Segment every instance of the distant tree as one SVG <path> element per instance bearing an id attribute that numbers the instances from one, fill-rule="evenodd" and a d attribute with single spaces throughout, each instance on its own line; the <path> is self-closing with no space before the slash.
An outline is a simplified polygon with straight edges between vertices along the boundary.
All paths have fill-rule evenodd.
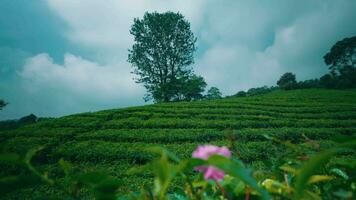
<path id="1" fill-rule="evenodd" d="M 275 87 L 261 86 L 263 87 L 251 88 L 247 91 L 246 96 L 252 96 L 265 94 L 273 91 L 277 89 L 277 87 Z"/>
<path id="2" fill-rule="evenodd" d="M 38 119 L 36 115 L 32 114 L 31 114 L 27 116 L 25 116 L 23 117 L 18 120 L 18 123 L 21 124 L 29 124 L 37 122 Z"/>
<path id="3" fill-rule="evenodd" d="M 218 99 L 222 98 L 222 94 L 218 88 L 216 87 L 211 87 L 207 92 L 206 98 L 209 99 Z"/>
<path id="4" fill-rule="evenodd" d="M 298 88 L 302 89 L 309 88 L 316 88 L 320 87 L 320 83 L 319 79 L 309 79 L 311 80 L 306 80 L 298 82 L 297 87 Z"/>
<path id="5" fill-rule="evenodd" d="M 277 82 L 277 85 L 281 88 L 287 90 L 288 90 L 296 88 L 297 84 L 296 78 L 295 74 L 291 73 L 292 72 L 288 72 L 284 74 L 283 74 Z"/>
<path id="6" fill-rule="evenodd" d="M 0 99 L 0 110 L 3 110 L 1 109 L 7 105 L 7 103 L 5 101 Z"/>
<path id="7" fill-rule="evenodd" d="M 244 91 L 240 91 L 238 92 L 233 96 L 240 97 L 244 97 L 248 94 Z"/>
<path id="8" fill-rule="evenodd" d="M 343 40 L 339 41 L 333 45 L 329 52 L 325 55 L 324 56 L 324 60 L 326 64 L 327 65 L 328 65 L 331 72 L 333 74 L 339 73 L 339 74 L 343 72 L 343 68 L 344 69 L 348 67 L 351 68 L 355 68 L 356 66 L 356 36 L 349 38 L 344 38 Z"/>
<path id="9" fill-rule="evenodd" d="M 155 12 L 151 13 L 146 12 L 143 19 L 135 18 L 132 26 L 130 32 L 134 37 L 134 43 L 132 47 L 129 51 L 128 60 L 132 65 L 134 69 L 133 73 L 137 75 L 136 82 L 142 83 L 147 90 L 148 94 L 146 95 L 145 100 L 153 99 L 157 102 L 166 102 L 176 100 L 178 95 L 186 93 L 181 90 L 189 78 L 196 78 L 193 74 L 190 65 L 194 63 L 193 53 L 197 50 L 195 45 L 196 39 L 190 28 L 190 23 L 179 13 L 168 12 L 162 13 Z M 194 82 L 195 80 L 189 80 Z M 192 97 L 186 97 L 187 99 Z"/>

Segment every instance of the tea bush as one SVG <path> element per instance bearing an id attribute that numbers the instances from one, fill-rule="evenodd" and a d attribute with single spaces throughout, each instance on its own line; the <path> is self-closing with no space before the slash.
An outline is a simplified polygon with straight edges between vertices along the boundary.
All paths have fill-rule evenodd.
<path id="1" fill-rule="evenodd" d="M 56 198 L 62 199 L 65 195 L 83 199 L 92 199 L 96 193 L 91 193 L 94 183 L 86 183 L 83 177 L 79 180 L 72 180 L 71 175 L 67 176 L 63 169 L 63 163 L 69 163 L 73 174 L 106 172 L 105 178 L 112 182 L 116 189 L 115 196 L 120 196 L 151 188 L 155 176 L 149 169 L 141 174 L 131 175 L 127 173 L 129 168 L 145 165 L 158 158 L 159 154 L 146 152 L 147 148 L 154 146 L 161 146 L 184 160 L 189 160 L 193 151 L 200 145 L 209 143 L 220 146 L 228 146 L 235 158 L 245 163 L 245 167 L 253 169 L 253 177 L 259 184 L 268 178 L 279 182 L 267 181 L 266 184 L 276 183 L 277 185 L 284 184 L 284 174 L 279 167 L 287 164 L 299 168 L 310 156 L 335 147 L 338 143 L 335 138 L 347 137 L 352 139 L 356 134 L 356 90 L 341 90 L 307 89 L 288 91 L 274 91 L 264 95 L 248 97 L 233 97 L 216 100 L 208 100 L 192 102 L 166 103 L 85 113 L 53 119 L 47 119 L 12 129 L 0 129 L 0 154 L 18 155 L 16 161 L 24 159 L 30 150 L 43 146 L 41 150 L 34 154 L 31 163 L 38 172 L 34 179 L 36 183 L 30 184 L 32 178 L 24 178 L 33 173 L 22 164 L 16 165 L 0 162 L 0 185 L 8 189 L 1 190 L 0 199 L 45 199 Z M 354 190 L 350 189 L 350 181 L 355 179 L 355 151 L 344 151 L 331 158 L 322 168 L 320 174 L 338 177 L 320 186 L 317 182 L 313 191 L 327 199 L 343 199 L 339 196 L 354 195 Z M 167 196 L 178 199 L 184 194 L 185 178 L 175 178 L 170 185 Z M 203 183 L 208 185 L 207 191 L 210 195 L 219 190 L 215 184 Z M 38 174 L 46 176 L 57 184 L 51 185 L 43 178 L 38 178 Z M 192 169 L 187 175 L 198 179 Z M 227 182 L 233 182 L 241 186 L 239 181 L 228 178 Z M 223 185 L 227 190 L 231 190 L 231 184 Z M 117 185 L 111 178 L 120 180 Z M 245 190 L 240 193 L 245 199 Z M 288 174 L 289 179 L 296 175 Z M 286 198 L 277 195 L 276 199 Z M 348 180 L 342 178 L 346 173 Z M 275 139 L 266 138 L 266 134 Z M 20 185 L 17 180 L 24 180 Z M 11 184 L 3 185 L 10 180 Z M 57 162 L 62 159 L 62 165 Z"/>

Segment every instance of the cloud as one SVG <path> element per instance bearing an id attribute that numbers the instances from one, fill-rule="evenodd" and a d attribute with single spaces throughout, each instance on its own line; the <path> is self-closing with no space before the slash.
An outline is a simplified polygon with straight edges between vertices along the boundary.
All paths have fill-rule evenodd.
<path id="1" fill-rule="evenodd" d="M 206 48 L 202 51 L 202 55 L 198 56 L 197 71 L 206 76 L 209 84 L 218 86 L 227 94 L 234 93 L 238 90 L 267 85 L 274 85 L 282 73 L 290 71 L 297 74 L 298 80 L 317 78 L 327 72 L 327 68 L 323 62 L 322 57 L 331 47 L 337 41 L 356 34 L 356 27 L 351 25 L 356 17 L 355 8 L 356 10 L 356 2 L 346 1 L 281 1 L 275 4 L 265 3 L 258 1 L 225 1 L 218 4 L 209 2 L 206 18 L 200 32 L 200 44 L 205 44 Z"/>
<path id="2" fill-rule="evenodd" d="M 313 10 L 312 12 L 302 15 L 295 19 L 293 23 L 283 27 L 276 31 L 274 43 L 263 51 L 259 52 L 257 62 L 252 65 L 255 66 L 263 66 L 266 70 L 284 73 L 284 72 L 291 71 L 297 74 L 297 78 L 300 80 L 315 78 L 317 78 L 326 73 L 328 69 L 323 60 L 323 56 L 328 52 L 332 45 L 343 38 L 352 36 L 356 34 L 356 27 L 349 26 L 348 24 L 352 24 L 352 19 L 356 17 L 356 14 L 352 10 L 356 8 L 356 3 L 349 4 L 345 1 L 341 1 L 337 3 L 334 1 L 319 5 L 320 9 Z M 265 79 L 277 80 L 279 74 L 272 74 Z M 270 62 L 276 63 L 273 65 L 268 65 L 272 68 L 265 66 L 265 63 L 272 63 Z"/>
<path id="3" fill-rule="evenodd" d="M 47 54 L 40 54 L 28 59 L 21 72 L 18 72 L 23 79 L 33 82 L 31 86 L 35 91 L 39 86 L 43 87 L 60 88 L 77 94 L 91 96 L 91 98 L 116 98 L 121 93 L 129 96 L 136 95 L 141 92 L 139 86 L 135 84 L 128 68 L 122 68 L 119 63 L 113 66 L 101 66 L 96 63 L 71 54 L 65 54 L 64 59 L 64 64 L 61 65 L 54 63 L 52 58 Z"/>
<path id="4" fill-rule="evenodd" d="M 15 99 L 10 98 L 9 100 L 14 107 L 18 106 L 27 111 L 29 106 L 37 108 L 31 111 L 40 116 L 59 116 L 76 112 L 84 112 L 135 104 L 143 104 L 142 97 L 144 93 L 144 89 L 135 83 L 128 69 L 120 65 L 121 63 L 114 65 L 103 66 L 96 63 L 71 54 L 65 54 L 63 64 L 54 63 L 52 58 L 48 54 L 44 53 L 28 58 L 22 70 L 18 71 L 18 75 L 21 81 L 17 88 L 21 88 L 21 96 L 30 100 L 21 104 Z"/>
<path id="5" fill-rule="evenodd" d="M 245 66 L 249 64 L 253 58 L 253 53 L 247 48 L 243 46 L 226 45 L 220 44 L 216 44 L 211 48 L 207 49 L 203 55 L 198 59 L 196 71 L 203 76 L 208 83 L 212 86 L 217 86 L 226 94 L 233 93 L 237 91 L 241 85 L 235 83 L 241 83 L 243 87 L 248 87 L 251 85 L 249 79 L 250 69 L 242 66 Z"/>
<path id="6" fill-rule="evenodd" d="M 199 23 L 201 17 L 199 13 L 203 0 L 196 0 L 192 4 L 190 0 L 182 0 L 178 1 L 170 0 L 156 0 L 152 1 L 132 0 L 108 0 L 104 2 L 101 0 L 80 0 L 76 1 L 68 0 L 47 0 L 48 4 L 51 9 L 65 20 L 71 28 L 67 35 L 73 42 L 92 47 L 109 48 L 129 48 L 132 42 L 132 39 L 129 33 L 130 28 L 134 18 L 142 17 L 146 11 L 155 11 L 162 12 L 171 10 L 182 12 L 194 25 Z"/>

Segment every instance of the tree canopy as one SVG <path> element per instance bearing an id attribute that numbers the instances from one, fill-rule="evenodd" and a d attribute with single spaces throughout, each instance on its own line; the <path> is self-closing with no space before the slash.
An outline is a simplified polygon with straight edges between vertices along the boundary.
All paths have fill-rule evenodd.
<path id="1" fill-rule="evenodd" d="M 205 88 L 207 85 L 203 77 L 195 75 L 192 75 L 192 76 L 185 78 L 182 79 L 182 83 L 180 85 L 181 88 L 179 90 L 174 100 L 178 101 L 181 100 L 185 100 L 189 101 L 194 100 L 198 100 L 204 98 L 204 96 L 202 93 L 204 92 Z"/>
<path id="2" fill-rule="evenodd" d="M 352 37 L 346 38 L 335 43 L 330 50 L 324 57 L 324 61 L 329 67 L 331 71 L 330 76 L 326 75 L 322 77 L 321 81 L 326 87 L 331 88 L 352 88 L 356 87 L 356 36 Z"/>
<path id="3" fill-rule="evenodd" d="M 218 88 L 216 87 L 211 87 L 207 92 L 206 98 L 209 99 L 218 99 L 222 98 L 222 94 Z"/>
<path id="4" fill-rule="evenodd" d="M 356 66 L 356 36 L 349 38 L 344 38 L 343 40 L 339 41 L 333 45 L 329 52 L 324 56 L 324 60 L 325 62 L 329 67 L 333 74 L 334 72 L 342 73 L 342 70 L 346 67 L 350 67 L 355 68 Z"/>
<path id="5" fill-rule="evenodd" d="M 292 72 L 288 72 L 284 74 L 283 74 L 277 82 L 277 84 L 280 88 L 288 90 L 293 89 L 296 87 L 297 83 L 295 74 L 291 73 Z"/>
<path id="6" fill-rule="evenodd" d="M 7 105 L 7 103 L 5 101 L 0 99 L 0 110 L 3 110 L 1 109 Z"/>
<path id="7" fill-rule="evenodd" d="M 142 19 L 135 18 L 132 26 L 130 32 L 134 37 L 134 43 L 132 47 L 129 51 L 128 60 L 134 68 L 133 73 L 137 75 L 136 82 L 142 83 L 147 90 L 147 94 L 145 100 L 153 99 L 157 102 L 166 102 L 180 99 L 184 100 L 195 99 L 200 93 L 204 80 L 194 75 L 191 66 L 194 62 L 193 55 L 196 49 L 195 43 L 196 39 L 190 28 L 190 23 L 179 13 L 168 12 L 162 13 L 155 12 L 151 13 L 146 12 Z M 191 87 L 185 87 L 189 82 L 200 82 L 200 89 L 195 88 L 193 91 Z M 192 96 L 191 91 L 198 92 Z M 190 91 L 181 91 L 186 89 Z"/>

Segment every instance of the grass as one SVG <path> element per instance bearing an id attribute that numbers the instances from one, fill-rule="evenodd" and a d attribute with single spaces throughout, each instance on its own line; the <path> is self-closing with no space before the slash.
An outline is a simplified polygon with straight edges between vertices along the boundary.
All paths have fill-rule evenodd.
<path id="1" fill-rule="evenodd" d="M 335 144 L 329 138 L 340 135 L 356 135 L 356 90 L 341 90 L 309 89 L 308 90 L 278 91 L 259 96 L 238 98 L 226 98 L 219 100 L 157 104 L 145 106 L 108 110 L 98 112 L 77 114 L 54 119 L 41 120 L 37 123 L 10 130 L 0 130 L 0 151 L 5 152 L 14 152 L 23 155 L 30 149 L 39 146 L 45 145 L 45 149 L 36 156 L 34 161 L 36 166 L 42 171 L 47 171 L 49 176 L 61 180 L 63 174 L 58 165 L 58 160 L 62 158 L 72 163 L 77 170 L 84 171 L 106 171 L 111 175 L 119 178 L 123 183 L 118 191 L 125 193 L 139 189 L 143 184 L 151 181 L 151 175 L 147 174 L 130 176 L 126 172 L 129 168 L 147 163 L 153 156 L 144 151 L 146 147 L 157 145 L 165 147 L 183 157 L 189 157 L 194 149 L 199 145 L 206 143 L 229 146 L 240 159 L 255 169 L 270 170 L 271 163 L 281 162 L 288 153 L 283 146 L 266 139 L 263 135 L 268 134 L 284 141 L 288 140 L 294 143 L 300 143 L 307 138 L 314 140 L 321 145 L 319 150 L 330 148 Z M 61 197 L 61 193 L 54 188 L 39 184 L 34 187 L 24 189 L 2 196 L 6 199 L 18 199 Z M 19 169 L 15 169 L 1 163 L 1 175 L 8 175 L 19 173 Z M 355 160 L 355 154 L 345 155 L 345 160 Z M 83 197 L 90 198 L 83 190 Z"/>

